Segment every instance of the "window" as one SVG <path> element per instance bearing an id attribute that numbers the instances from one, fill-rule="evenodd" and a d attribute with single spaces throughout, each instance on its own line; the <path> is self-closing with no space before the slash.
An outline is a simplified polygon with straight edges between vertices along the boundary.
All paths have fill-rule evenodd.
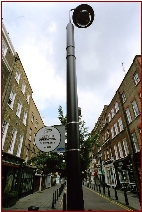
<path id="1" fill-rule="evenodd" d="M 136 136 L 136 133 L 135 132 L 131 134 L 134 146 L 135 150 L 135 152 L 136 152 L 140 151 L 140 147 L 139 142 Z"/>
<path id="2" fill-rule="evenodd" d="M 117 123 L 115 123 L 114 126 L 115 131 L 116 135 L 119 133 Z"/>
<path id="3" fill-rule="evenodd" d="M 34 121 L 34 114 L 32 112 L 31 119 L 32 124 Z"/>
<path id="4" fill-rule="evenodd" d="M 132 102 L 132 105 L 135 117 L 136 117 L 140 114 L 138 106 L 135 100 Z"/>
<path id="5" fill-rule="evenodd" d="M 14 128 L 11 135 L 11 139 L 8 152 L 9 153 L 13 154 L 14 147 L 16 139 L 17 130 L 15 129 Z"/>
<path id="6" fill-rule="evenodd" d="M 107 149 L 106 153 L 107 155 L 107 159 L 111 158 L 110 157 L 109 154 L 109 150 Z"/>
<path id="7" fill-rule="evenodd" d="M 26 110 L 24 113 L 23 122 L 23 123 L 26 127 L 27 114 Z"/>
<path id="8" fill-rule="evenodd" d="M 128 123 L 131 123 L 132 122 L 132 118 L 128 107 L 125 112 L 126 112 Z"/>
<path id="9" fill-rule="evenodd" d="M 36 118 L 35 124 L 35 128 L 39 127 L 38 126 L 38 122 Z"/>
<path id="10" fill-rule="evenodd" d="M 111 114 L 109 112 L 108 116 L 108 120 L 110 123 L 111 119 Z"/>
<path id="11" fill-rule="evenodd" d="M 7 52 L 7 50 L 8 48 L 6 43 L 2 37 L 2 55 L 5 56 Z"/>
<path id="12" fill-rule="evenodd" d="M 114 145 L 115 157 L 117 161 L 119 158 L 118 156 L 117 145 Z"/>
<path id="13" fill-rule="evenodd" d="M 114 108 L 112 108 L 111 111 L 112 119 L 114 117 L 115 113 L 114 112 Z"/>
<path id="14" fill-rule="evenodd" d="M 3 149 L 5 141 L 8 128 L 9 124 L 7 121 L 4 121 L 2 125 L 2 149 Z"/>
<path id="15" fill-rule="evenodd" d="M 126 139 L 123 140 L 123 145 L 125 153 L 125 155 L 126 157 L 129 153 L 128 147 Z"/>
<path id="16" fill-rule="evenodd" d="M 27 96 L 27 101 L 29 105 L 30 96 L 29 93 Z"/>
<path id="17" fill-rule="evenodd" d="M 24 82 L 22 85 L 22 92 L 24 95 L 26 88 L 26 86 Z"/>
<path id="18" fill-rule="evenodd" d="M 135 72 L 134 76 L 133 74 L 135 85 L 137 85 L 140 81 L 140 79 L 138 73 Z"/>
<path id="19" fill-rule="evenodd" d="M 118 120 L 118 121 L 120 132 L 123 130 L 123 126 L 122 119 L 121 116 Z"/>
<path id="20" fill-rule="evenodd" d="M 20 103 L 18 103 L 16 115 L 20 118 L 21 111 L 22 107 L 22 104 Z"/>
<path id="21" fill-rule="evenodd" d="M 22 147 L 23 139 L 23 135 L 20 135 L 19 143 L 17 152 L 17 156 L 20 157 Z"/>
<path id="22" fill-rule="evenodd" d="M 17 71 L 16 74 L 15 78 L 18 84 L 19 84 L 20 76 L 20 71 Z"/>
<path id="23" fill-rule="evenodd" d="M 124 91 L 121 96 L 122 98 L 122 99 L 123 104 L 126 100 L 126 97 Z"/>
<path id="24" fill-rule="evenodd" d="M 115 108 L 116 114 L 119 110 L 118 102 L 116 102 L 115 104 Z"/>
<path id="25" fill-rule="evenodd" d="M 9 105 L 12 110 L 13 108 L 13 106 L 16 94 L 15 93 L 11 91 L 10 96 L 8 101 L 8 105 Z"/>
<path id="26" fill-rule="evenodd" d="M 26 155 L 25 162 L 29 161 L 28 160 L 28 150 L 26 150 Z"/>
<path id="27" fill-rule="evenodd" d="M 114 137 L 114 130 L 112 125 L 111 129 L 111 133 L 113 139 Z"/>
<path id="28" fill-rule="evenodd" d="M 121 144 L 121 142 L 118 142 L 118 145 L 120 158 L 123 158 L 123 152 Z"/>
<path id="29" fill-rule="evenodd" d="M 31 142 L 32 133 L 32 129 L 30 127 L 29 134 L 29 139 Z"/>

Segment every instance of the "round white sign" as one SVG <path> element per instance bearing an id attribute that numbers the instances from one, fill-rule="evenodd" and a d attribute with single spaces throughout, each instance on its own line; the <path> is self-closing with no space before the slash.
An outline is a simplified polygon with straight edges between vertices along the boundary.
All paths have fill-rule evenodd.
<path id="1" fill-rule="evenodd" d="M 60 133 L 56 128 L 52 127 L 44 127 L 40 129 L 37 133 L 35 137 L 35 142 L 38 149 L 45 152 L 49 152 L 54 150 L 60 143 L 61 141 L 61 137 Z"/>

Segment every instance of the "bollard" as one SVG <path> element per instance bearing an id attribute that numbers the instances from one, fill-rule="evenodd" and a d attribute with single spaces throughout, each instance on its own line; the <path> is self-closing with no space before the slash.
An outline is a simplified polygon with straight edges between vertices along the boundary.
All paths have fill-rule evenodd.
<path id="1" fill-rule="evenodd" d="M 101 193 L 100 183 L 99 186 L 99 192 Z"/>
<path id="2" fill-rule="evenodd" d="M 54 202 L 56 205 L 56 190 L 55 193 L 55 202 Z"/>
<path id="3" fill-rule="evenodd" d="M 105 196 L 105 184 L 103 184 L 103 193 Z"/>
<path id="4" fill-rule="evenodd" d="M 109 186 L 108 187 L 108 195 L 110 198 L 110 193 Z"/>
<path id="5" fill-rule="evenodd" d="M 58 188 L 57 190 L 57 202 L 58 200 Z"/>
<path id="6" fill-rule="evenodd" d="M 64 193 L 63 196 L 63 211 L 66 211 L 66 193 Z"/>
<path id="7" fill-rule="evenodd" d="M 30 206 L 29 208 L 28 206 L 28 211 L 38 211 L 39 207 L 37 206 Z"/>
<path id="8" fill-rule="evenodd" d="M 124 188 L 124 193 L 125 201 L 126 205 L 129 205 L 127 194 L 126 188 Z"/>
<path id="9" fill-rule="evenodd" d="M 54 209 L 54 192 L 53 194 L 52 205 L 52 209 Z"/>
<path id="10" fill-rule="evenodd" d="M 114 187 L 115 195 L 115 199 L 118 200 L 117 192 L 116 187 Z"/>

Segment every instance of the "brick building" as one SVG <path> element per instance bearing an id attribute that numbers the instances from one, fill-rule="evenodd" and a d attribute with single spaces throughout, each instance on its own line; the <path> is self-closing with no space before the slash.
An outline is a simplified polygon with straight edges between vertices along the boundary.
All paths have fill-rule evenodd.
<path id="1" fill-rule="evenodd" d="M 140 179 L 140 135 L 141 131 L 140 126 L 141 122 L 140 101 L 140 79 L 141 61 L 141 57 L 137 55 L 134 59 L 130 67 L 121 84 L 115 94 L 109 105 L 105 106 L 94 128 L 91 133 L 93 137 L 94 134 L 99 134 L 99 139 L 94 141 L 94 146 L 91 153 L 92 157 L 92 161 L 90 165 L 90 171 L 92 175 L 97 171 L 97 175 L 93 178 L 101 181 L 104 180 L 106 184 L 123 188 L 124 185 L 135 188 L 138 183 Z"/>
<path id="2" fill-rule="evenodd" d="M 35 173 L 33 167 L 27 166 L 26 161 L 39 151 L 34 144 L 34 136 L 39 129 L 44 126 L 42 119 L 38 110 L 33 100 L 32 95 L 33 92 L 21 61 L 13 46 L 8 33 L 3 23 L 2 24 L 2 178 L 3 180 L 2 185 L 2 189 L 3 193 L 10 192 L 11 190 L 15 190 L 19 192 L 19 197 L 26 195 L 33 192 L 34 175 Z M 35 120 L 31 121 L 33 115 L 34 113 Z"/>

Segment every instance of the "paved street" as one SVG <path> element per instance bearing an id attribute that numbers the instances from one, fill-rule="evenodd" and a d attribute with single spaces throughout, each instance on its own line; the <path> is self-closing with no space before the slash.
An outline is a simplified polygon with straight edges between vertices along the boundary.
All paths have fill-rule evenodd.
<path id="1" fill-rule="evenodd" d="M 125 202 L 124 196 L 122 191 L 118 191 L 118 200 L 116 201 L 113 194 L 114 191 L 110 189 L 111 198 L 108 197 L 106 192 L 106 195 L 103 195 L 99 192 L 93 189 L 83 186 L 83 190 L 84 208 L 86 210 L 106 210 L 111 211 L 109 210 L 116 211 L 114 210 L 122 211 L 126 210 L 130 211 L 135 210 L 140 210 L 139 202 L 137 197 L 133 194 L 128 193 L 128 195 L 129 205 L 126 205 Z M 60 185 L 57 185 L 52 187 L 41 192 L 37 192 L 21 199 L 13 206 L 9 208 L 2 208 L 2 210 L 20 210 L 27 211 L 29 206 L 37 206 L 39 207 L 39 211 L 42 210 L 63 210 L 63 192 L 54 206 L 54 208 L 52 208 L 52 201 L 53 193 L 59 189 Z M 66 188 L 65 186 L 64 192 L 66 192 Z"/>

